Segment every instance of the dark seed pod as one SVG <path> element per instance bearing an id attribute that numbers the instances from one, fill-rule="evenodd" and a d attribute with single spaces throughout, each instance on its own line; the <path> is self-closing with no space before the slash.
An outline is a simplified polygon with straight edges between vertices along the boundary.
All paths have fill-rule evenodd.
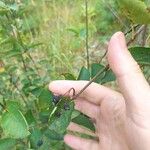
<path id="1" fill-rule="evenodd" d="M 69 104 L 65 103 L 64 104 L 64 110 L 70 110 L 70 108 Z"/>
<path id="2" fill-rule="evenodd" d="M 39 147 L 43 145 L 43 140 L 39 140 L 37 143 L 38 148 Z"/>
<path id="3" fill-rule="evenodd" d="M 59 101 L 61 98 L 60 94 L 59 96 L 53 95 L 53 103 L 56 105 Z"/>

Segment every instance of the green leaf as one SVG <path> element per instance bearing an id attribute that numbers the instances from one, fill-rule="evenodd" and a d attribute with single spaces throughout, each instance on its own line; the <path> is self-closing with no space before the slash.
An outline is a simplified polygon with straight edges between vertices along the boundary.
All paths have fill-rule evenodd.
<path id="1" fill-rule="evenodd" d="M 106 71 L 106 72 L 103 78 L 102 79 L 101 84 L 102 84 L 109 82 L 117 80 L 116 79 L 115 74 L 111 71 L 113 70 L 110 70 Z"/>
<path id="2" fill-rule="evenodd" d="M 69 106 L 69 110 L 64 110 L 62 105 L 57 109 L 56 114 L 55 112 L 52 120 L 51 118 L 49 122 L 50 124 L 49 129 L 56 132 L 56 133 L 60 134 L 64 134 L 64 133 L 66 130 L 71 120 L 71 116 L 74 108 L 74 104 L 73 102 L 69 102 L 68 104 Z M 60 113 L 60 116 L 57 116 L 57 113 Z"/>
<path id="3" fill-rule="evenodd" d="M 132 21 L 135 23 L 142 24 L 149 24 L 150 22 L 150 14 L 148 8 L 144 2 L 140 0 L 117 0 L 120 5 L 120 9 L 126 16 L 127 17 Z"/>
<path id="4" fill-rule="evenodd" d="M 35 128 L 31 131 L 30 139 L 31 147 L 34 148 L 38 148 L 38 143 L 41 139 L 42 141 L 43 136 L 41 131 L 39 129 Z"/>
<path id="5" fill-rule="evenodd" d="M 40 150 L 67 150 L 62 147 L 63 145 L 63 141 L 59 141 L 59 142 L 56 140 L 50 140 L 48 137 L 44 136 L 43 139 L 43 145 L 42 145 L 37 149 Z"/>
<path id="6" fill-rule="evenodd" d="M 107 71 L 101 74 L 94 82 L 103 84 L 109 82 L 116 80 L 116 78 L 114 74 L 111 70 L 107 70 Z M 104 69 L 105 66 L 102 65 L 98 63 L 93 63 L 91 66 L 91 78 L 93 78 L 99 71 Z"/>
<path id="7" fill-rule="evenodd" d="M 38 99 L 39 99 L 38 105 L 39 103 L 39 108 L 42 110 L 46 109 L 50 107 L 50 104 L 52 107 L 52 98 L 53 100 L 52 93 L 47 89 L 43 88 L 40 94 Z"/>
<path id="8" fill-rule="evenodd" d="M 142 65 L 150 65 L 150 48 L 148 47 L 131 47 L 133 48 L 129 48 L 129 50 L 131 54 L 138 63 Z"/>
<path id="9" fill-rule="evenodd" d="M 73 28 L 68 28 L 67 30 L 75 34 L 73 35 L 77 37 L 79 36 L 79 31 L 77 29 Z"/>
<path id="10" fill-rule="evenodd" d="M 5 57 L 3 58 L 9 59 L 7 58 L 17 57 L 21 56 L 22 53 L 20 51 L 16 50 L 11 50 L 4 52 L 3 56 Z"/>
<path id="11" fill-rule="evenodd" d="M 20 138 L 24 138 L 28 136 L 30 134 L 29 131 L 28 125 L 25 119 L 25 118 L 21 112 L 18 108 L 18 106 L 14 105 L 15 104 L 10 102 L 7 106 L 7 111 L 2 115 L 1 122 L 1 126 L 5 135 L 10 137 L 18 139 Z"/>
<path id="12" fill-rule="evenodd" d="M 50 115 L 50 111 L 48 110 L 44 110 L 39 113 L 39 118 L 42 123 L 48 123 L 49 115 Z"/>
<path id="13" fill-rule="evenodd" d="M 81 68 L 77 81 L 78 80 L 90 80 L 90 73 L 88 69 L 84 67 Z"/>
<path id="14" fill-rule="evenodd" d="M 82 114 L 80 114 L 80 115 L 73 119 L 72 118 L 72 122 L 73 122 L 80 125 L 85 127 L 93 131 L 95 131 L 95 128 L 91 120 L 86 116 Z"/>
<path id="15" fill-rule="evenodd" d="M 7 138 L 5 139 L 1 139 L 0 142 L 0 150 L 6 150 L 13 149 L 16 143 L 15 139 Z"/>
<path id="16" fill-rule="evenodd" d="M 104 66 L 98 63 L 93 63 L 91 66 L 91 78 L 93 78 L 98 72 L 104 68 Z M 95 80 L 94 82 L 99 83 L 100 83 L 104 74 L 104 72 L 100 77 Z"/>
<path id="17" fill-rule="evenodd" d="M 7 110 L 11 110 L 10 111 L 14 109 L 20 110 L 21 108 L 20 104 L 18 102 L 14 101 L 7 101 L 7 105 L 6 103 L 7 107 Z"/>
<path id="18" fill-rule="evenodd" d="M 63 140 L 64 135 L 63 134 L 59 134 L 53 130 L 48 129 L 48 130 L 45 131 L 45 136 L 51 140 L 59 140 L 57 141 Z"/>
<path id="19" fill-rule="evenodd" d="M 32 88 L 31 93 L 37 97 L 39 97 L 42 90 L 42 88 L 41 87 L 37 87 L 33 89 Z"/>
<path id="20" fill-rule="evenodd" d="M 71 119 L 73 119 L 80 115 L 82 113 L 77 110 L 73 110 L 72 114 Z"/>
<path id="21" fill-rule="evenodd" d="M 29 125 L 35 124 L 36 122 L 36 121 L 33 115 L 32 110 L 28 110 L 26 114 L 25 113 L 25 117 Z"/>

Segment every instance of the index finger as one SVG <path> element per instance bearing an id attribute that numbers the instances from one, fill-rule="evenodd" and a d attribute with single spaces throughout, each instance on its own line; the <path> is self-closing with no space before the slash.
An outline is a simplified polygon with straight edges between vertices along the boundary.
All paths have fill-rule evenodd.
<path id="1" fill-rule="evenodd" d="M 79 97 L 84 99 L 92 103 L 97 104 L 99 105 L 103 99 L 107 97 L 110 97 L 117 98 L 122 96 L 117 92 L 113 91 L 110 89 L 101 85 L 94 83 L 93 83 L 88 87 L 84 90 L 84 91 Z M 49 84 L 49 89 L 53 92 L 57 94 L 63 95 L 65 93 L 72 88 L 74 88 L 77 95 L 77 93 L 89 82 L 87 81 L 72 81 L 68 80 L 70 81 L 64 80 L 56 80 L 58 81 L 54 81 Z"/>

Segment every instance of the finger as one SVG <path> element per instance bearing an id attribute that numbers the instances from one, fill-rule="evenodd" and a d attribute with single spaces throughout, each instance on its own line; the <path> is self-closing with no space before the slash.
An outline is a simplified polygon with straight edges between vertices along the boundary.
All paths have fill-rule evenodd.
<path id="1" fill-rule="evenodd" d="M 108 98 L 103 101 L 102 100 L 100 114 L 99 120 L 97 120 L 97 128 L 98 130 L 101 147 L 103 149 L 112 149 L 112 145 L 115 146 L 114 149 L 128 149 L 126 146 L 125 134 L 125 124 L 126 120 L 125 103 L 123 99 L 118 99 Z"/>
<path id="2" fill-rule="evenodd" d="M 100 150 L 99 147 L 98 142 L 97 142 L 93 140 L 85 139 L 71 135 L 66 135 L 64 138 L 65 143 L 71 147 L 72 148 L 78 150 Z"/>
<path id="3" fill-rule="evenodd" d="M 122 92 L 127 101 L 127 105 L 128 104 L 133 107 L 133 106 L 137 106 L 136 107 L 141 105 L 141 100 L 143 103 L 143 99 L 145 99 L 147 101 L 150 96 L 150 91 L 149 93 L 150 88 L 143 75 L 137 63 L 133 58 L 127 49 L 125 38 L 122 32 L 117 32 L 117 33 L 113 35 L 109 43 L 107 56 L 111 68 L 117 77 L 118 82 Z M 149 94 L 148 98 L 144 96 L 148 95 Z"/>
<path id="4" fill-rule="evenodd" d="M 75 103 L 75 109 L 79 110 L 81 112 L 86 115 L 90 117 L 90 118 L 97 119 L 98 116 L 100 111 L 100 107 L 83 99 L 81 98 L 80 98 L 76 100 Z"/>
<path id="5" fill-rule="evenodd" d="M 96 104 L 100 104 L 101 100 L 105 98 L 107 96 L 120 96 L 120 94 L 109 89 L 108 88 L 95 83 L 93 83 L 88 87 L 86 89 L 79 97 L 84 99 L 92 103 Z M 54 81 L 50 83 L 49 88 L 52 92 L 62 95 L 65 93 L 67 93 L 65 92 L 71 89 L 69 88 L 74 88 L 77 94 L 88 82 L 89 81 L 72 81 L 60 80 L 58 81 Z"/>
<path id="6" fill-rule="evenodd" d="M 82 127 L 79 125 L 75 123 L 71 122 L 68 127 L 67 129 L 71 131 L 77 132 L 89 135 L 94 136 L 96 136 L 96 134 L 90 130 L 89 130 L 86 128 Z"/>

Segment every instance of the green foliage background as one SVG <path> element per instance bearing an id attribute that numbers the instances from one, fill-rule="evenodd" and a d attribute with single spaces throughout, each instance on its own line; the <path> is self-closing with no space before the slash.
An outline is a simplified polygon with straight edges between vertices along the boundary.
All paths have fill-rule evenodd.
<path id="1" fill-rule="evenodd" d="M 125 33 L 128 41 L 132 41 L 129 50 L 133 56 L 141 66 L 148 81 L 150 80 L 150 74 L 149 70 L 150 60 L 150 50 L 149 46 L 150 42 L 149 27 L 150 20 L 149 7 L 149 1 L 132 0 L 133 5 L 130 4 L 131 1 L 125 0 L 120 1 L 116 0 L 111 0 L 107 1 L 101 0 L 89 0 L 87 15 L 85 12 L 85 0 L 79 0 L 71 1 L 69 0 L 0 0 L 0 139 L 0 150 L 17 149 L 37 149 L 46 150 L 50 149 L 57 150 L 71 149 L 63 143 L 63 136 L 67 131 L 66 129 L 71 121 L 94 131 L 95 129 L 90 119 L 76 110 L 74 110 L 74 103 L 64 95 L 57 104 L 55 104 L 53 94 L 49 91 L 47 86 L 50 81 L 58 79 L 81 80 L 89 80 L 106 67 L 106 60 L 102 57 L 106 51 L 105 44 L 109 39 L 112 34 L 116 31 L 121 30 Z M 115 89 L 115 77 L 110 68 L 94 81 L 101 84 L 107 84 L 112 85 Z M 87 29 L 85 23 L 88 15 L 88 43 L 90 62 L 90 66 L 88 69 L 86 66 L 87 59 L 86 46 Z M 143 30 L 135 40 L 134 37 L 143 24 Z M 65 109 L 66 104 L 69 109 Z"/>

